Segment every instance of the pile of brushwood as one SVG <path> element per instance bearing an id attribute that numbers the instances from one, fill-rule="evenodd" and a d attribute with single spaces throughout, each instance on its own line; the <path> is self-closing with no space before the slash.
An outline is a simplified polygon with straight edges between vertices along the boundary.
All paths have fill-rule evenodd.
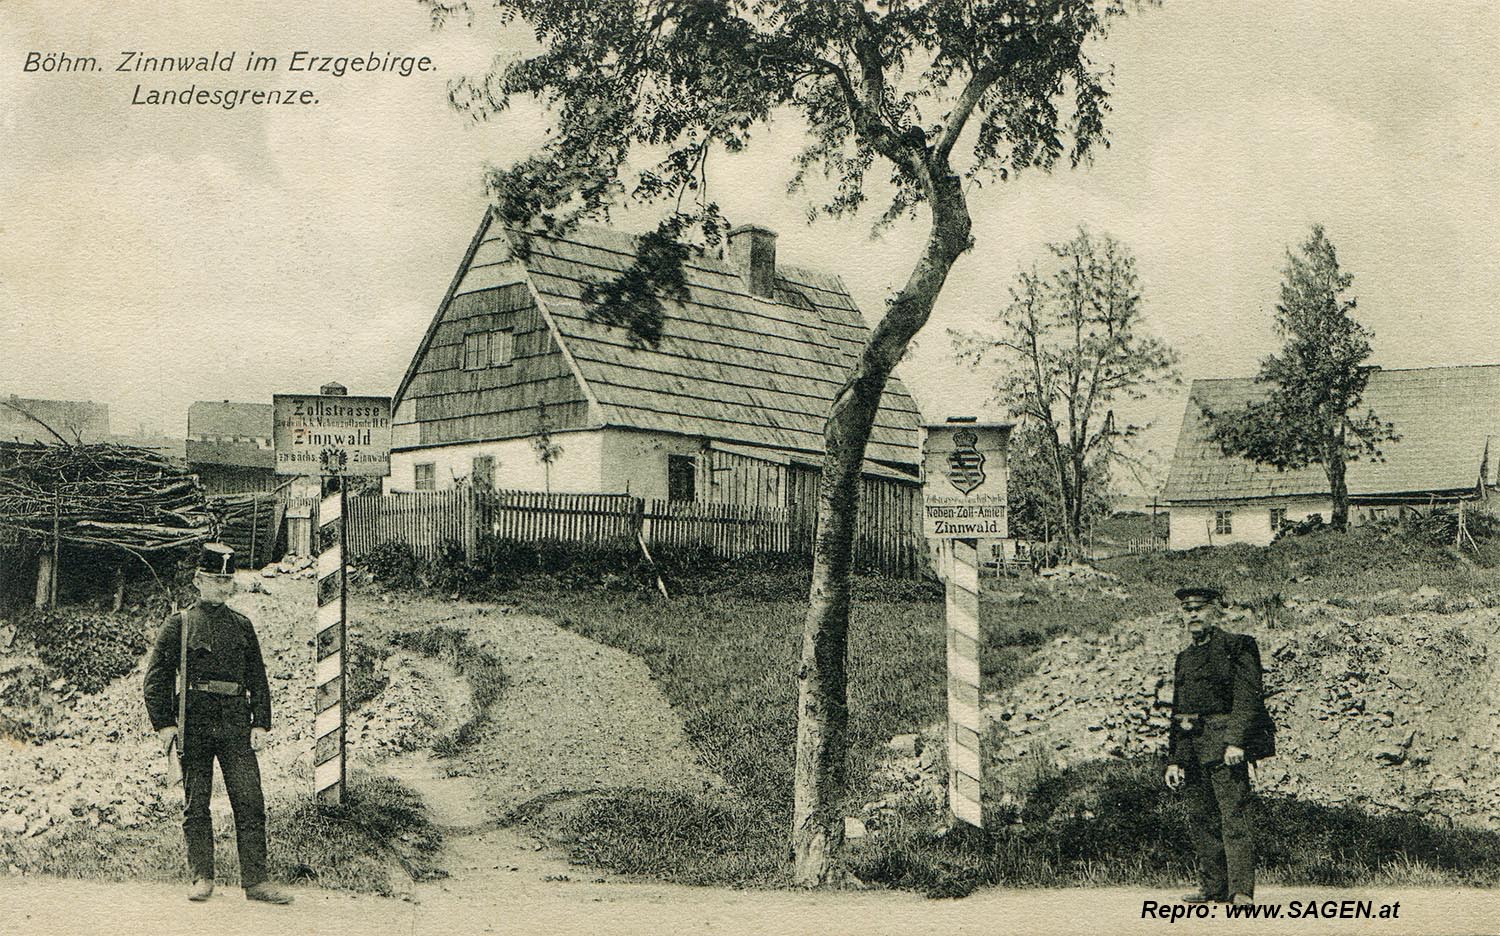
<path id="1" fill-rule="evenodd" d="M 150 449 L 107 443 L 68 444 L 0 443 L 0 526 L 14 532 L 85 546 L 116 547 L 138 552 L 151 552 L 191 546 L 214 534 L 214 520 L 197 477 Z"/>

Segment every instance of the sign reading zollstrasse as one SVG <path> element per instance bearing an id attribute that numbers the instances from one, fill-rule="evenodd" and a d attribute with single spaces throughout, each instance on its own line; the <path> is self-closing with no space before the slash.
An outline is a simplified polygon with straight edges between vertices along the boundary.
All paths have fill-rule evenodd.
<path id="1" fill-rule="evenodd" d="M 389 398 L 322 395 L 294 395 L 278 394 L 273 397 L 274 421 L 273 441 L 276 474 L 383 477 L 390 475 L 391 411 Z"/>

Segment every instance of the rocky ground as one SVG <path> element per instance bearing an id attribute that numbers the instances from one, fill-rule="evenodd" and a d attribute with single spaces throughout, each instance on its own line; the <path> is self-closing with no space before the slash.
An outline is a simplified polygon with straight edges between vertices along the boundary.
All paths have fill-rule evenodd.
<path id="1" fill-rule="evenodd" d="M 1257 788 L 1328 805 L 1350 804 L 1375 813 L 1414 812 L 1443 823 L 1500 829 L 1500 652 L 1500 603 L 1488 597 L 1450 597 L 1427 587 L 1413 594 L 1386 593 L 1372 596 L 1358 609 L 1290 598 L 1274 609 L 1231 608 L 1224 627 L 1255 636 L 1262 650 L 1269 709 L 1278 726 L 1278 755 L 1258 765 Z M 983 711 L 989 721 L 988 770 L 1002 791 L 1022 790 L 1038 773 L 1099 759 L 1158 755 L 1166 750 L 1173 658 L 1186 638 L 1174 614 L 1160 614 L 1120 623 L 1104 636 L 1057 638 L 1037 651 L 1035 673 L 1004 694 L 987 696 Z M 901 795 L 934 796 L 941 783 L 941 726 L 933 726 L 921 735 L 894 738 L 887 769 L 890 796 L 866 807 L 863 819 L 875 819 Z M 1105 573 L 1076 571 L 1052 575 L 1053 587 L 1124 590 Z"/>
<path id="2" fill-rule="evenodd" d="M 640 659 L 506 607 L 406 596 L 365 585 L 350 594 L 350 645 L 370 648 L 379 692 L 350 713 L 348 731 L 350 763 L 398 777 L 422 795 L 451 838 L 444 865 L 456 879 L 476 867 L 558 876 L 565 868 L 521 832 L 496 828 L 497 821 L 534 803 L 547 804 L 606 787 L 700 790 L 722 782 L 700 766 L 675 714 Z M 78 827 L 135 829 L 179 818 L 181 793 L 167 784 L 167 762 L 146 719 L 140 692 L 144 663 L 97 694 L 85 695 L 58 681 L 48 682 L 44 668 L 21 646 L 0 644 L 0 717 L 27 721 L 29 740 L 0 743 L 0 842 L 10 836 L 44 840 Z M 269 799 L 310 788 L 313 712 L 313 582 L 292 564 L 269 575 L 241 574 L 241 590 L 230 603 L 254 621 L 272 681 L 274 727 L 260 762 Z M 451 758 L 431 757 L 431 744 L 476 714 L 467 681 L 446 663 L 393 648 L 388 638 L 396 632 L 438 624 L 466 631 L 472 644 L 498 656 L 509 683 L 468 746 Z M 222 788 L 214 801 L 215 810 L 229 812 Z"/>
<path id="3" fill-rule="evenodd" d="M 1450 596 L 1425 587 L 1414 593 L 1385 592 L 1367 597 L 1357 607 L 1288 598 L 1275 609 L 1232 607 L 1223 626 L 1256 637 L 1262 653 L 1268 707 L 1278 726 L 1278 755 L 1257 765 L 1256 788 L 1329 806 L 1352 805 L 1376 814 L 1413 813 L 1444 824 L 1500 830 L 1500 596 Z M 983 712 L 988 724 L 986 775 L 998 806 L 1020 806 L 1020 794 L 1044 774 L 1099 759 L 1159 756 L 1167 749 L 1173 659 L 1187 638 L 1173 613 L 1120 622 L 1105 636 L 1060 636 L 1036 651 L 1034 673 L 1006 692 L 986 694 Z M 881 825 L 909 799 L 939 810 L 946 799 L 944 727 L 941 723 L 890 740 L 877 785 L 884 792 L 847 821 L 846 829 L 854 838 Z M 1045 585 L 1128 598 L 1128 589 L 1111 575 L 1085 566 L 1064 566 L 1041 577 Z M 1022 592 L 1000 593 L 985 600 L 1023 601 Z"/>
<path id="4" fill-rule="evenodd" d="M 137 828 L 165 818 L 177 819 L 181 794 L 167 784 L 167 761 L 146 719 L 141 691 L 144 662 L 97 694 L 82 695 L 62 680 L 44 681 L 42 666 L 18 644 L 0 648 L 0 715 L 28 722 L 32 739 L 0 742 L 0 834 L 36 837 L 57 833 L 71 821 L 83 822 L 94 828 Z M 254 620 L 271 678 L 274 726 L 260 761 L 267 791 L 294 790 L 309 782 L 313 716 L 312 584 L 293 569 L 274 578 L 241 573 L 241 592 L 229 604 Z M 385 754 L 418 748 L 466 717 L 467 689 L 440 664 L 398 651 L 378 664 L 389 683 L 379 697 L 350 714 L 349 753 L 352 763 L 369 762 Z M 227 797 L 218 795 L 214 807 L 227 811 Z"/>

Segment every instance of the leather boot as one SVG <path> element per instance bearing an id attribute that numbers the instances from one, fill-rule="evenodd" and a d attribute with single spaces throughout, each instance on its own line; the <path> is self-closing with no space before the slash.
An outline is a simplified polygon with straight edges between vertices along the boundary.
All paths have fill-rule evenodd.
<path id="1" fill-rule="evenodd" d="M 293 900 L 292 896 L 275 889 L 263 882 L 244 889 L 247 900 L 263 902 L 278 905 L 290 904 Z"/>
<path id="2" fill-rule="evenodd" d="M 1225 897 L 1221 895 L 1206 895 L 1200 891 L 1185 895 L 1181 898 L 1184 903 L 1190 904 L 1221 903 L 1226 901 Z"/>
<path id="3" fill-rule="evenodd" d="M 189 901 L 200 902 L 205 901 L 212 896 L 214 889 L 214 883 L 212 880 L 198 879 L 193 882 L 191 889 L 187 892 Z"/>

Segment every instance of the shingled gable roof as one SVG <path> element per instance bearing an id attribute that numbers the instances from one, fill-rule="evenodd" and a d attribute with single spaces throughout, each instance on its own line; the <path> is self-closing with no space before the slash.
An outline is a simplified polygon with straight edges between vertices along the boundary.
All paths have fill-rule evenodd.
<path id="1" fill-rule="evenodd" d="M 1378 370 L 1371 375 L 1362 407 L 1374 410 L 1381 420 L 1393 423 L 1401 439 L 1380 445 L 1385 460 L 1349 463 L 1347 485 L 1352 497 L 1474 489 L 1486 459 L 1500 455 L 1500 365 Z M 1210 438 L 1203 407 L 1218 411 L 1232 410 L 1264 395 L 1265 387 L 1247 378 L 1193 381 L 1163 498 L 1176 503 L 1290 496 L 1329 496 L 1329 487 L 1322 466 L 1283 471 L 1225 455 Z"/>
<path id="2" fill-rule="evenodd" d="M 707 256 L 693 256 L 686 265 L 687 301 L 663 298 L 665 317 L 660 344 L 653 348 L 633 347 L 624 328 L 590 321 L 582 297 L 588 282 L 603 282 L 629 267 L 636 252 L 632 235 L 596 227 L 582 227 L 563 236 L 506 230 L 488 214 L 396 397 L 400 401 L 448 304 L 463 294 L 528 281 L 601 425 L 685 434 L 786 451 L 822 452 L 825 413 L 868 334 L 868 326 L 838 277 L 778 263 L 775 301 L 755 297 L 727 262 Z M 871 461 L 914 467 L 918 462 L 918 408 L 895 376 L 888 384 L 865 454 Z"/>

